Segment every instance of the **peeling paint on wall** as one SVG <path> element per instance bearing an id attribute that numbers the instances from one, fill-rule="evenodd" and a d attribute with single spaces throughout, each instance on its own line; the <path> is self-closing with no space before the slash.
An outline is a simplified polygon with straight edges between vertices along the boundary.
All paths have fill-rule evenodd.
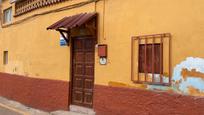
<path id="1" fill-rule="evenodd" d="M 194 86 L 189 86 L 188 89 L 188 91 L 190 95 L 199 96 L 204 96 L 204 93 L 200 91 L 200 90 L 193 87 Z"/>
<path id="2" fill-rule="evenodd" d="M 138 84 L 132 85 L 120 82 L 117 82 L 111 81 L 107 84 L 110 86 L 121 87 L 136 88 L 148 90 L 160 91 L 164 91 L 177 93 L 182 94 L 196 96 L 204 96 L 204 59 L 200 58 L 189 57 L 187 58 L 179 64 L 175 66 L 173 73 L 172 80 L 172 86 L 151 85 L 147 84 Z M 169 74 L 164 74 L 163 77 L 164 82 L 168 83 L 169 80 L 168 75 Z M 154 74 L 155 80 L 155 81 L 159 82 L 160 81 L 160 77 L 159 74 Z M 152 80 L 152 74 L 147 74 L 148 78 L 148 79 Z"/>
<path id="3" fill-rule="evenodd" d="M 182 73 L 181 71 L 183 79 L 186 80 L 188 76 L 196 78 L 200 78 L 204 80 L 204 73 L 202 73 L 195 70 L 197 69 L 192 69 L 190 72 L 189 70 L 185 68 L 186 69 L 182 69 Z"/>
<path id="4" fill-rule="evenodd" d="M 204 59 L 200 58 L 198 58 L 188 57 L 188 58 L 176 66 L 174 69 L 172 81 L 173 81 L 173 87 L 175 90 L 180 92 L 184 94 L 198 96 L 204 96 Z"/>
<path id="5" fill-rule="evenodd" d="M 115 87 L 120 87 L 135 88 L 149 90 L 160 91 L 164 91 L 173 92 L 173 91 L 172 87 L 166 86 L 153 85 L 143 84 L 138 84 L 132 85 L 120 82 L 117 82 L 111 81 L 107 84 L 110 86 Z"/>
<path id="6" fill-rule="evenodd" d="M 134 85 L 126 84 L 121 82 L 117 82 L 111 81 L 107 84 L 110 86 L 117 87 L 122 87 L 133 88 L 146 89 L 147 89 L 147 84 L 138 84 Z"/>

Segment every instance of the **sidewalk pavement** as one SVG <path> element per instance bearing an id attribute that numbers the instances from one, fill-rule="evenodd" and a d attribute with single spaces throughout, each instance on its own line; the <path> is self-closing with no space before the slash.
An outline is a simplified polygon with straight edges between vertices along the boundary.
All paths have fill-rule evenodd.
<path id="1" fill-rule="evenodd" d="M 26 106 L 20 103 L 15 101 L 9 100 L 3 97 L 0 97 L 0 115 L 88 115 L 86 114 L 79 113 L 67 111 L 59 111 L 61 110 L 52 112 L 48 113 L 50 112 L 44 112 L 46 111 L 39 110 L 32 108 Z"/>

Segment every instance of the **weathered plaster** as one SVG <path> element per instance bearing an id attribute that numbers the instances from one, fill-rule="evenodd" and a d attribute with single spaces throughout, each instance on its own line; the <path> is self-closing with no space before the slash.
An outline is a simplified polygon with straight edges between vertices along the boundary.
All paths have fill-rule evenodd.
<path id="1" fill-rule="evenodd" d="M 204 92 L 204 59 L 200 58 L 188 57 L 188 58 L 179 64 L 174 68 L 173 76 L 172 78 L 173 84 L 172 84 L 174 89 L 177 90 L 182 93 L 189 95 L 202 96 Z"/>
<path id="2" fill-rule="evenodd" d="M 199 78 L 204 79 L 204 73 L 199 72 L 195 69 L 192 69 L 190 72 L 189 70 L 185 68 L 184 70 L 183 68 L 181 73 L 184 80 L 186 80 L 188 76 L 196 78 Z"/>
<path id="3" fill-rule="evenodd" d="M 173 92 L 173 91 L 172 87 L 166 86 L 153 85 L 143 84 L 137 84 L 133 85 L 127 84 L 121 82 L 117 82 L 111 81 L 108 83 L 108 86 L 119 87 L 120 87 L 135 88 L 149 90 L 160 91 L 164 91 Z"/>
<path id="4" fill-rule="evenodd" d="M 132 85 L 121 82 L 117 82 L 111 81 L 107 84 L 110 86 L 125 87 L 139 88 L 149 90 L 166 91 L 170 92 L 174 92 L 187 95 L 200 96 L 204 96 L 204 59 L 200 58 L 189 57 L 174 67 L 174 69 L 172 79 L 172 86 L 151 85 L 145 84 L 138 84 Z M 157 82 L 161 81 L 160 80 L 160 78 L 159 74 L 154 74 L 155 80 Z M 169 80 L 167 76 L 162 76 L 164 82 L 168 83 L 168 79 Z M 152 74 L 148 74 L 147 76 L 151 79 L 152 78 Z"/>
<path id="5" fill-rule="evenodd" d="M 130 88 L 134 88 L 147 89 L 148 85 L 147 87 L 147 84 L 138 84 L 134 85 L 126 84 L 121 82 L 117 82 L 111 81 L 108 83 L 108 86 L 119 87 L 125 87 Z"/>

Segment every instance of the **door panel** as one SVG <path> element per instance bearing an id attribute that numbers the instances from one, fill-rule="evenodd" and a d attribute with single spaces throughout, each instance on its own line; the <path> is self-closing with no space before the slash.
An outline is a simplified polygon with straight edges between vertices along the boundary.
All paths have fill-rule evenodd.
<path id="1" fill-rule="evenodd" d="M 89 90 L 92 91 L 93 87 L 92 83 L 93 85 L 93 80 L 91 79 L 85 79 L 84 84 L 84 88 L 85 90 Z"/>
<path id="2" fill-rule="evenodd" d="M 94 69 L 93 65 L 86 65 L 85 68 L 85 76 L 88 77 L 93 77 L 94 73 Z"/>
<path id="3" fill-rule="evenodd" d="M 79 77 L 78 79 L 75 75 L 76 79 L 75 77 L 73 81 L 74 83 L 73 84 L 76 90 L 77 89 L 83 89 L 83 79 Z"/>
<path id="4" fill-rule="evenodd" d="M 79 75 L 79 76 L 84 74 L 84 68 L 83 64 L 75 64 L 74 73 L 74 75 Z"/>
<path id="5" fill-rule="evenodd" d="M 72 75 L 72 104 L 89 107 L 92 107 L 93 103 L 93 95 L 94 77 L 94 56 L 95 40 L 91 38 L 89 39 L 85 38 L 87 39 L 73 39 L 73 51 L 72 67 L 73 72 Z"/>
<path id="6" fill-rule="evenodd" d="M 83 65 L 85 57 L 84 55 L 84 52 L 79 50 L 77 52 L 77 50 L 73 53 L 75 53 L 74 58 L 74 62 L 77 63 L 82 63 Z"/>
<path id="7" fill-rule="evenodd" d="M 91 50 L 90 52 L 86 52 L 85 55 L 85 63 L 89 63 L 93 64 L 94 62 L 93 63 L 94 59 L 93 52 Z"/>
<path id="8" fill-rule="evenodd" d="M 92 106 L 92 96 L 93 98 L 92 93 L 88 93 L 87 91 L 84 95 L 84 104 L 87 106 Z"/>
<path id="9" fill-rule="evenodd" d="M 73 99 L 74 101 L 74 103 L 82 103 L 83 101 L 83 92 L 75 90 L 76 91 L 73 91 L 72 101 Z"/>

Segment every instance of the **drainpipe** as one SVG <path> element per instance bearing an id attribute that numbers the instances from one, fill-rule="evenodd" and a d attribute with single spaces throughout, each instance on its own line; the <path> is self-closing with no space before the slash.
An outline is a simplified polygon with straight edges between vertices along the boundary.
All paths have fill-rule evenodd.
<path id="1" fill-rule="evenodd" d="M 0 24 L 2 28 L 2 0 L 0 0 Z"/>
<path id="2" fill-rule="evenodd" d="M 106 40 L 105 31 L 105 18 L 106 8 L 105 4 L 106 6 L 106 0 L 103 0 L 103 39 Z"/>

